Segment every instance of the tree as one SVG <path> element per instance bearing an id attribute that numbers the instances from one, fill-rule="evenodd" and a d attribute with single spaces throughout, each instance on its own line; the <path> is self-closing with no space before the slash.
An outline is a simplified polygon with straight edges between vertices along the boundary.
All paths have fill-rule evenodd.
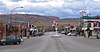
<path id="1" fill-rule="evenodd" d="M 4 38 L 3 37 L 4 29 L 3 23 L 0 22 L 0 39 Z"/>

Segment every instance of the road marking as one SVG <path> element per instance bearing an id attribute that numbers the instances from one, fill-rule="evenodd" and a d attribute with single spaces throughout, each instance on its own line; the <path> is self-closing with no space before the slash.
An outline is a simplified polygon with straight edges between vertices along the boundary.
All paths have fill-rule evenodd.
<path id="1" fill-rule="evenodd" d="M 62 44 L 59 39 L 56 39 L 57 43 L 58 46 L 61 52 L 66 52 Z"/>
<path id="2" fill-rule="evenodd" d="M 60 47 L 61 52 L 66 52 L 62 45 L 59 43 L 58 42 L 59 49 Z"/>

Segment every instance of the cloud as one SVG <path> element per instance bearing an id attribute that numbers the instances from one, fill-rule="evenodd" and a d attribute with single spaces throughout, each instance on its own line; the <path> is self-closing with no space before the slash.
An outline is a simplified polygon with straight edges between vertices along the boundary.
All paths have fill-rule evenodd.
<path id="1" fill-rule="evenodd" d="M 100 4 L 100 0 L 0 0 L 0 12 L 3 13 L 1 12 L 6 13 L 10 13 L 12 9 L 16 8 L 17 7 L 23 6 L 25 8 L 21 9 L 17 9 L 12 13 L 16 13 L 14 12 L 19 13 L 29 13 L 36 14 L 45 15 L 49 15 L 61 17 L 67 17 L 71 16 L 75 17 L 79 17 L 80 14 L 78 13 L 82 10 L 86 10 L 88 14 L 89 13 L 93 13 L 91 14 L 95 15 L 100 13 L 99 10 L 100 12 L 100 6 L 99 8 Z"/>
<path id="2" fill-rule="evenodd" d="M 43 2 L 30 2 L 26 0 L 24 0 L 16 2 L 12 2 L 9 0 L 4 0 L 6 1 L 1 1 L 9 8 L 10 7 L 11 9 L 13 5 L 13 7 L 22 6 L 27 6 L 38 7 L 36 6 L 43 7 L 48 6 L 59 7 L 63 5 L 64 1 L 60 0 L 56 1 L 57 0 L 53 1 L 55 0 L 51 1 Z"/>
<path id="3" fill-rule="evenodd" d="M 4 14 L 6 13 L 0 12 L 0 14 Z"/>
<path id="4" fill-rule="evenodd" d="M 35 12 L 16 12 L 16 14 L 32 14 L 39 15 L 37 14 L 42 15 L 46 15 L 42 13 L 37 12 L 39 13 Z"/>

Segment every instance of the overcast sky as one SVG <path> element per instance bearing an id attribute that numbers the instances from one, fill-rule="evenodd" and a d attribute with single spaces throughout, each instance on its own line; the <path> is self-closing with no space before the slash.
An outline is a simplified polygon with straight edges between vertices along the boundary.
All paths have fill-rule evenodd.
<path id="1" fill-rule="evenodd" d="M 14 8 L 18 7 L 22 7 L 21 6 L 25 8 L 18 8 L 13 11 L 13 14 L 19 13 L 24 14 L 36 14 L 43 15 L 52 16 L 56 16 L 62 18 L 72 18 L 70 17 L 79 18 L 81 16 L 80 13 L 80 11 L 84 10 L 88 13 L 91 13 L 92 16 L 94 16 L 98 14 L 99 16 L 100 12 L 100 0 L 0 0 L 0 14 L 11 14 L 11 12 Z"/>

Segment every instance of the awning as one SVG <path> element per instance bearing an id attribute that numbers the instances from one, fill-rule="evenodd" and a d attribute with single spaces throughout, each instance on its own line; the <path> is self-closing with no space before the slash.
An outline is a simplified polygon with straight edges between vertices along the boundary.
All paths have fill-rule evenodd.
<path id="1" fill-rule="evenodd" d="M 82 30 L 86 30 L 88 28 L 82 28 Z M 94 28 L 90 28 L 90 30 L 94 30 Z"/>

